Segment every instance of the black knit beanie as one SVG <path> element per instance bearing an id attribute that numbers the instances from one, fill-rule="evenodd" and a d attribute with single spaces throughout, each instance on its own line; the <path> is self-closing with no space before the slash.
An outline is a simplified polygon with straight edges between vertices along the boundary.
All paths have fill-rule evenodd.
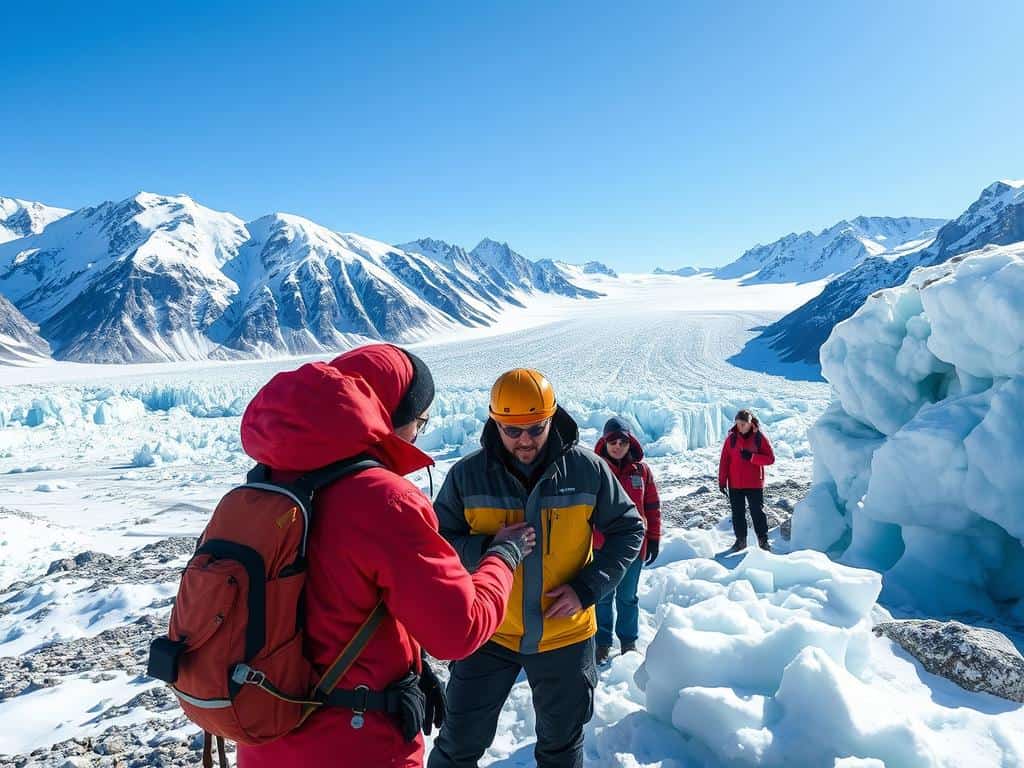
<path id="1" fill-rule="evenodd" d="M 605 423 L 603 431 L 603 437 L 608 438 L 614 435 L 620 434 L 626 437 L 632 437 L 631 429 L 625 421 L 614 416 Z"/>
<path id="2" fill-rule="evenodd" d="M 397 428 L 410 423 L 428 409 L 435 396 L 435 389 L 432 375 L 426 364 L 416 355 L 404 349 L 402 351 L 411 362 L 413 370 L 413 377 L 399 404 L 391 415 L 392 425 Z"/>

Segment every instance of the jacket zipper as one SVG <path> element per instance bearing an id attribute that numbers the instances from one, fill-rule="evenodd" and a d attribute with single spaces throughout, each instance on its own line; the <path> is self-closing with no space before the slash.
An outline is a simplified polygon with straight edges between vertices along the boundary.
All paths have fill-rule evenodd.
<path id="1" fill-rule="evenodd" d="M 552 511 L 550 508 L 547 512 L 547 523 L 546 546 L 546 554 L 551 555 L 551 536 L 553 524 Z"/>

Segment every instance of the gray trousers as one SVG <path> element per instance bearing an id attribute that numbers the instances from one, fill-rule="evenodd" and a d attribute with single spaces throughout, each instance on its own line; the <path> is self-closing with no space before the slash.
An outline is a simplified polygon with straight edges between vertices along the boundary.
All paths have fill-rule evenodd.
<path id="1" fill-rule="evenodd" d="M 592 639 L 563 648 L 538 654 L 518 654 L 494 643 L 488 643 L 467 659 L 453 663 L 447 690 L 447 715 L 428 760 L 428 768 L 474 768 L 494 739 L 500 712 L 521 670 L 525 670 L 531 689 L 536 718 L 537 742 L 535 756 L 538 768 L 583 768 L 583 727 L 593 717 L 593 693 L 597 678 L 594 643 Z"/>

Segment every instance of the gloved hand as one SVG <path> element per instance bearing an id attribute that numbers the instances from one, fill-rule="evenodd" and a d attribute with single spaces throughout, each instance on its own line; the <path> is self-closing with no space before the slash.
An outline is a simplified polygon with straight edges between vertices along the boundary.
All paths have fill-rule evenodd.
<path id="1" fill-rule="evenodd" d="M 728 496 L 728 491 L 727 486 L 723 485 L 719 486 L 720 493 L 721 493 L 726 496 Z"/>
<path id="2" fill-rule="evenodd" d="M 485 552 L 483 556 L 496 555 L 514 571 L 526 556 L 532 552 L 536 543 L 536 531 L 526 523 L 518 523 L 513 525 L 504 527 L 495 535 L 490 545 Z"/>
<path id="3" fill-rule="evenodd" d="M 393 707 L 392 711 L 397 719 L 400 730 L 405 741 L 411 743 L 425 726 L 426 718 L 426 697 L 415 673 L 411 671 L 405 677 L 389 686 L 388 693 L 393 699 L 390 703 Z"/>
<path id="4" fill-rule="evenodd" d="M 425 716 L 423 724 L 423 731 L 426 735 L 430 735 L 433 727 L 440 728 L 444 721 L 446 712 L 446 698 L 445 689 L 429 662 L 425 654 L 422 655 L 422 670 L 419 682 L 420 690 L 425 694 Z"/>
<path id="5" fill-rule="evenodd" d="M 652 565 L 656 559 L 659 553 L 659 539 L 649 539 L 647 543 L 647 549 L 645 563 L 648 566 Z"/>
<path id="6" fill-rule="evenodd" d="M 742 450 L 741 453 L 742 458 L 747 461 L 751 461 L 753 454 L 753 452 L 749 450 Z"/>

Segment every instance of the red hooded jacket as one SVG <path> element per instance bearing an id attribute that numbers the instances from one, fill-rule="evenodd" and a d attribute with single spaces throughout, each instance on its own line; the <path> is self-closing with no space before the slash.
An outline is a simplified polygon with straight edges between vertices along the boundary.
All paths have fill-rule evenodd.
<path id="1" fill-rule="evenodd" d="M 514 575 L 498 557 L 486 557 L 470 576 L 451 547 L 437 532 L 438 523 L 429 498 L 401 476 L 433 464 L 427 455 L 395 435 L 389 418 L 412 379 L 412 367 L 404 353 L 389 345 L 372 345 L 348 352 L 329 364 L 312 363 L 274 377 L 253 399 L 242 418 L 242 445 L 252 458 L 271 467 L 274 479 L 288 478 L 365 452 L 385 465 L 340 480 L 321 492 L 316 503 L 309 546 L 309 567 L 305 591 L 306 655 L 322 669 L 331 663 L 382 597 L 390 613 L 338 687 L 348 690 L 362 684 L 379 691 L 420 665 L 420 643 L 432 656 L 452 660 L 470 655 L 493 634 L 503 619 Z M 351 727 L 352 712 L 341 709 L 324 709 L 312 715 L 302 727 L 274 743 L 238 749 L 239 768 L 286 768 L 304 766 L 421 767 L 424 741 L 405 742 L 394 722 L 384 713 L 368 712 L 361 730 Z"/>
<path id="2" fill-rule="evenodd" d="M 775 459 L 772 447 L 766 435 L 754 426 L 744 437 L 734 425 L 727 434 L 722 450 L 719 469 L 719 486 L 726 486 L 736 489 L 756 489 L 764 487 L 764 467 L 773 464 Z M 743 450 L 749 450 L 753 455 L 749 461 L 742 457 Z M 760 434 L 760 442 L 755 436 Z"/>
<path id="3" fill-rule="evenodd" d="M 642 562 L 646 555 L 648 540 L 659 540 L 661 536 L 661 515 L 659 494 L 651 470 L 643 460 L 644 452 L 639 442 L 631 434 L 630 439 L 631 450 L 621 463 L 616 462 L 607 455 L 605 437 L 599 438 L 594 451 L 607 462 L 623 487 L 640 512 L 645 522 L 645 535 L 639 558 Z M 594 549 L 600 549 L 605 541 L 601 532 L 594 530 Z"/>

